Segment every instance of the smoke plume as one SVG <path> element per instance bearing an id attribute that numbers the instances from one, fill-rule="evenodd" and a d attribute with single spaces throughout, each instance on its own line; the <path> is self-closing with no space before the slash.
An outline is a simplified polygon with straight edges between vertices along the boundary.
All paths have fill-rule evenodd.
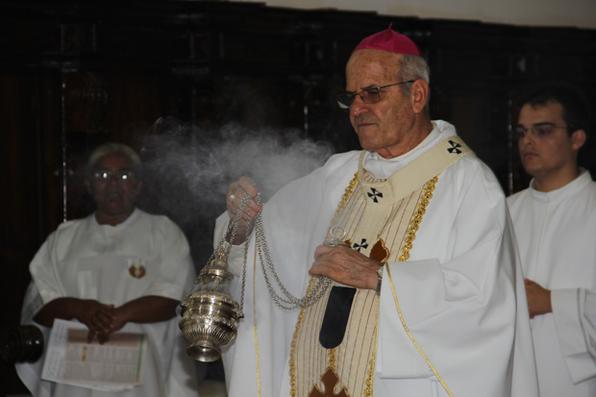
<path id="1" fill-rule="evenodd" d="M 209 218 L 216 216 L 225 209 L 225 195 L 230 183 L 243 175 L 250 176 L 255 182 L 265 202 L 282 186 L 295 179 L 307 174 L 322 164 L 332 154 L 332 146 L 325 142 L 315 142 L 302 136 L 297 130 L 277 130 L 267 129 L 253 130 L 234 124 L 228 124 L 214 132 L 181 123 L 174 119 L 159 119 L 154 128 L 158 132 L 147 137 L 142 146 L 144 165 L 145 191 L 149 190 L 150 205 L 169 215 L 181 223 L 190 222 L 197 216 Z"/>

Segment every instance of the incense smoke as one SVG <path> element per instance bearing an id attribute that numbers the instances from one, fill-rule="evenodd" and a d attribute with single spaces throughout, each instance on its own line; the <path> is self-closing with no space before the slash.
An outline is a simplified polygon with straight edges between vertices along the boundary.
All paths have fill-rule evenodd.
<path id="1" fill-rule="evenodd" d="M 244 175 L 250 176 L 255 182 L 262 195 L 264 202 L 285 184 L 310 172 L 322 164 L 332 154 L 332 147 L 329 143 L 317 142 L 301 137 L 297 130 L 277 130 L 267 129 L 253 130 L 234 124 L 229 124 L 215 131 L 208 131 L 182 124 L 172 119 L 159 119 L 161 133 L 148 136 L 143 145 L 145 191 L 149 190 L 153 201 L 150 205 L 169 215 L 183 226 L 197 217 L 214 218 L 225 209 L 225 196 L 229 183 Z"/>

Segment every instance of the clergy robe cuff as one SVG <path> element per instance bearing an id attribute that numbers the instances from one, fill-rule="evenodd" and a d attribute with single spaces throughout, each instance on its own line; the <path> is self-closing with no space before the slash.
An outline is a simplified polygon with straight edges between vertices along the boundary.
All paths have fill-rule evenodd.
<path id="1" fill-rule="evenodd" d="M 596 375 L 596 364 L 589 353 L 586 340 L 580 318 L 580 304 L 579 300 L 580 296 L 579 289 L 560 289 L 551 291 L 551 301 L 554 321 L 560 346 L 571 377 L 574 383 L 578 383 L 586 379 Z"/>

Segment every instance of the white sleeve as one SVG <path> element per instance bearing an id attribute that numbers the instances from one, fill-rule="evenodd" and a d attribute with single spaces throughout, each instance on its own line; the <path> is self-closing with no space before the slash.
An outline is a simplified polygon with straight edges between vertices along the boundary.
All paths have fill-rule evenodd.
<path id="1" fill-rule="evenodd" d="M 44 304 L 35 284 L 36 283 L 32 280 L 29 285 L 27 289 L 23 300 L 23 304 L 21 314 L 21 324 L 28 324 L 33 323 L 33 318 L 37 313 L 44 305 Z"/>
<path id="2" fill-rule="evenodd" d="M 474 350 L 486 352 L 476 358 L 480 361 L 487 351 L 493 351 L 497 356 L 510 353 L 503 346 L 511 346 L 515 321 L 515 306 L 512 283 L 498 268 L 501 238 L 480 241 L 464 253 L 445 263 L 432 259 L 389 264 L 395 291 L 395 297 L 391 287 L 391 282 L 385 270 L 381 296 L 380 338 L 382 355 L 382 376 L 392 378 L 408 378 L 429 377 L 433 375 L 406 335 L 396 308 L 396 296 L 407 325 L 417 341 L 435 365 L 441 361 L 455 363 L 458 358 L 468 354 L 475 355 Z M 472 272 L 467 271 L 470 267 L 484 268 L 484 271 Z"/>
<path id="3" fill-rule="evenodd" d="M 148 288 L 143 295 L 152 295 L 161 296 L 177 300 L 180 300 L 191 285 L 195 274 L 194 268 L 190 254 L 190 249 L 186 237 L 179 227 L 166 217 L 160 217 L 160 221 L 155 224 L 152 237 L 159 247 L 161 260 L 160 267 L 160 275 Z"/>
<path id="4" fill-rule="evenodd" d="M 473 395 L 474 379 L 483 381 L 485 387 L 496 395 L 510 395 L 506 380 L 511 361 L 516 325 L 516 299 L 514 286 L 516 255 L 507 214 L 505 199 L 496 180 L 485 172 L 476 170 L 475 175 L 465 174 L 457 179 L 452 176 L 443 180 L 443 190 L 435 194 L 435 209 L 431 216 L 423 218 L 421 228 L 426 227 L 425 237 L 414 241 L 418 260 L 390 263 L 384 273 L 380 306 L 379 345 L 380 361 L 377 365 L 380 378 L 432 378 L 434 374 L 408 337 L 399 315 L 395 298 L 397 297 L 407 326 L 418 345 L 447 384 L 452 385 L 456 395 Z M 388 277 L 387 270 L 391 271 L 393 284 Z M 440 252 L 449 252 L 441 259 Z M 435 228 L 441 232 L 427 232 Z"/>
<path id="5" fill-rule="evenodd" d="M 555 324 L 557 335 L 564 359 L 574 383 L 578 383 L 596 375 L 596 291 L 590 291 L 583 289 L 560 289 L 551 291 L 552 314 Z"/>
<path id="6" fill-rule="evenodd" d="M 57 257 L 58 244 L 59 244 L 61 229 L 58 229 L 50 235 L 38 250 L 29 266 L 31 276 L 38 295 L 43 303 L 46 304 L 55 299 L 67 296 L 58 270 Z M 24 307 L 24 310 L 30 310 L 31 308 Z"/>
<path id="7" fill-rule="evenodd" d="M 580 295 L 584 293 L 585 299 L 585 303 L 583 313 L 584 313 L 583 318 L 584 328 L 586 331 L 588 343 L 588 349 L 593 359 L 596 360 L 596 291 L 588 291 L 584 290 L 580 291 Z"/>

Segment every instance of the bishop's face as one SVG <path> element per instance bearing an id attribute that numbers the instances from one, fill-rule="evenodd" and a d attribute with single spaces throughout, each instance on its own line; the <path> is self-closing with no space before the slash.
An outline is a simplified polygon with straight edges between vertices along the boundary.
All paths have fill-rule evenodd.
<path id="1" fill-rule="evenodd" d="M 396 85 L 382 90 L 380 102 L 374 103 L 364 103 L 361 97 L 357 95 L 349 110 L 350 121 L 358 136 L 362 149 L 376 152 L 387 159 L 404 153 L 411 149 L 412 133 L 415 120 L 415 115 L 411 105 L 409 95 L 405 94 L 401 85 Z M 399 55 L 372 49 L 356 50 L 352 55 L 346 67 L 346 91 L 357 92 L 367 87 L 388 85 L 398 81 L 399 63 Z"/>
<path id="2" fill-rule="evenodd" d="M 570 135 L 563 117 L 563 106 L 556 102 L 550 102 L 545 105 L 534 106 L 529 104 L 523 105 L 518 118 L 518 128 L 527 131 L 518 137 L 518 147 L 522 164 L 528 174 L 536 178 L 547 178 L 558 174 L 576 165 L 577 153 L 582 144 L 578 146 L 574 139 L 574 133 Z"/>
<path id="3" fill-rule="evenodd" d="M 89 190 L 96 204 L 96 219 L 101 223 L 117 224 L 123 222 L 133 211 L 136 199 L 141 189 L 141 183 L 133 172 L 133 165 L 130 159 L 124 154 L 117 152 L 107 154 L 99 159 L 94 168 L 89 184 Z"/>

